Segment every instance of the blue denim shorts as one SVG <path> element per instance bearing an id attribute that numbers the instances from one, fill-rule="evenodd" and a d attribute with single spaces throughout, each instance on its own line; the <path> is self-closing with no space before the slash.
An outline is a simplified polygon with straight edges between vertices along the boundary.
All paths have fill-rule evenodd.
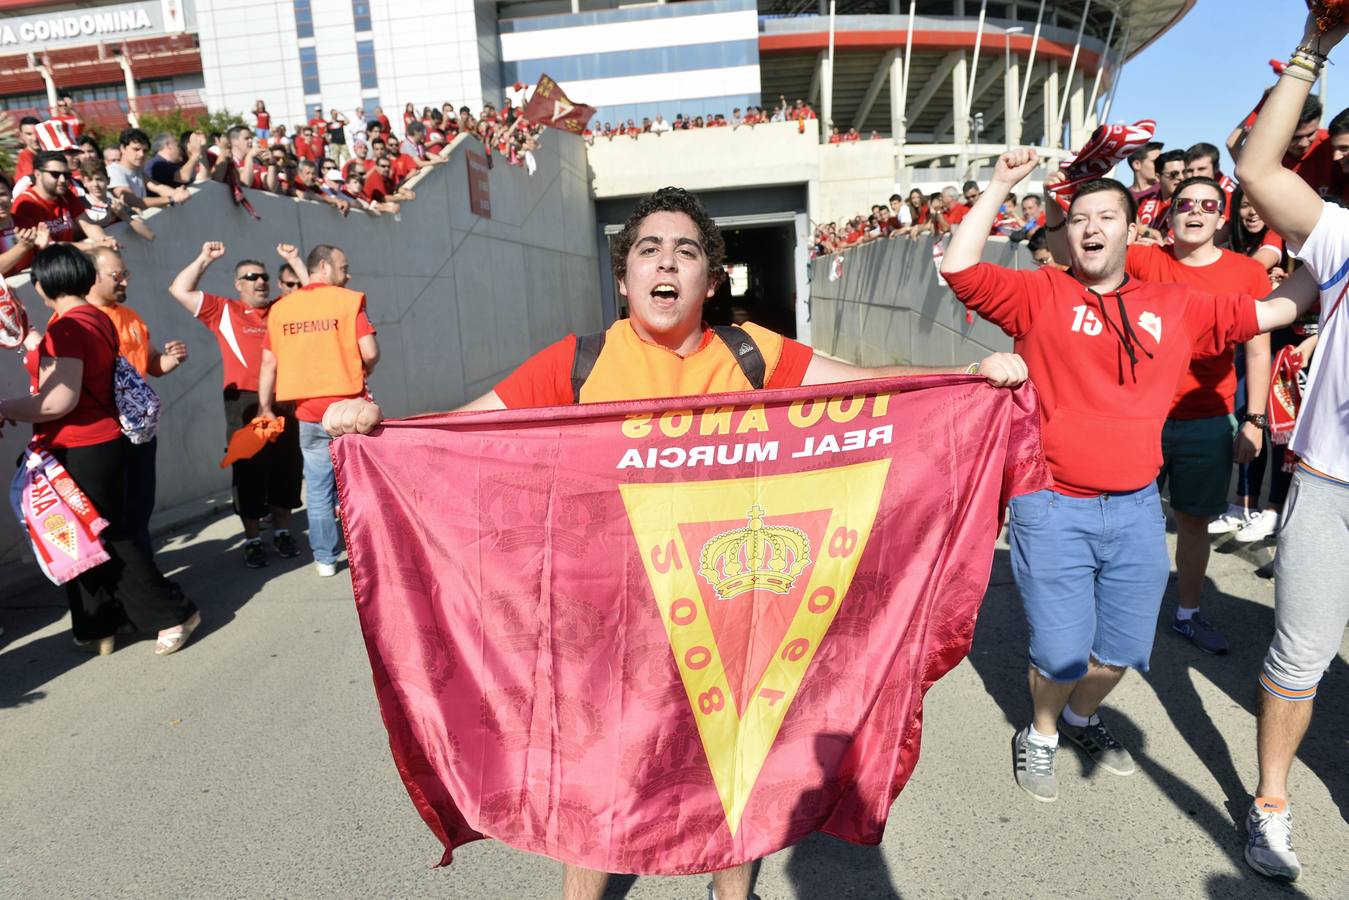
<path id="1" fill-rule="evenodd" d="M 1030 635 L 1030 662 L 1048 679 L 1064 682 L 1076 681 L 1087 673 L 1089 660 L 1147 671 L 1161 601 L 1170 572 L 1164 519 L 1155 483 L 1136 491 L 1080 498 L 1043 490 L 1012 499 L 1009 535 L 1013 573 L 1025 609 Z"/>

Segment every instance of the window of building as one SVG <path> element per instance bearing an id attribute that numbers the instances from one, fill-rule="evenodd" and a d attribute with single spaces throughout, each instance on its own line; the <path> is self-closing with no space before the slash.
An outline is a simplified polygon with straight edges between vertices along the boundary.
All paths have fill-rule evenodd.
<path id="1" fill-rule="evenodd" d="M 293 6 L 297 38 L 314 38 L 313 17 L 312 13 L 311 0 L 293 0 Z"/>
<path id="2" fill-rule="evenodd" d="M 76 104 L 94 101 L 110 100 L 125 101 L 126 97 L 125 81 L 119 81 L 112 84 L 76 88 L 69 91 Z M 46 110 L 48 106 L 48 99 L 45 92 L 0 97 L 0 109 L 35 109 Z M 173 78 L 138 81 L 137 86 L 138 94 L 144 95 L 174 92 Z"/>
<path id="3" fill-rule="evenodd" d="M 316 48 L 312 47 L 299 48 L 299 51 L 303 89 L 305 95 L 312 95 L 320 93 L 320 84 L 316 54 Z"/>
<path id="4" fill-rule="evenodd" d="M 376 66 L 374 44 L 372 40 L 357 40 L 358 67 L 361 90 L 370 90 L 378 88 L 378 79 Z"/>
<path id="5" fill-rule="evenodd" d="M 369 0 L 352 0 L 352 5 L 354 25 L 355 31 L 360 32 L 369 31 L 372 29 L 370 5 Z"/>

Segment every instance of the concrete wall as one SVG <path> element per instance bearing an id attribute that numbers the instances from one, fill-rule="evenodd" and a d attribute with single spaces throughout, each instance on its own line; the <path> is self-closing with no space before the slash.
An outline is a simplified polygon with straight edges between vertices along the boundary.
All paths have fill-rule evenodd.
<path id="1" fill-rule="evenodd" d="M 597 137 L 587 153 L 594 177 L 593 188 L 596 199 L 645 195 L 671 183 L 693 191 L 730 189 L 778 184 L 806 183 L 818 179 L 820 151 L 817 122 L 811 120 L 802 134 L 795 123 L 770 123 L 753 127 L 706 129 L 612 138 Z"/>
<path id="2" fill-rule="evenodd" d="M 244 256 L 263 260 L 274 274 L 277 242 L 293 242 L 305 250 L 320 242 L 338 245 L 351 257 L 351 288 L 366 292 L 383 355 L 371 383 L 384 410 L 394 416 L 451 408 L 487 390 L 529 354 L 570 331 L 593 332 L 602 327 L 594 209 L 588 194 L 584 145 L 575 137 L 548 131 L 536 156 L 540 167 L 532 178 L 498 158 L 490 174 L 492 219 L 479 218 L 469 211 L 464 137 L 454 146 L 449 163 L 421 177 L 415 202 L 404 204 L 399 219 L 354 212 L 344 219 L 328 206 L 249 191 L 259 222 L 234 206 L 224 185 L 205 184 L 187 204 L 148 217 L 158 237 L 152 243 L 116 229 L 131 278 L 129 301 L 144 317 L 158 346 L 175 337 L 188 342 L 190 361 L 155 384 L 165 403 L 158 449 L 158 509 L 204 507 L 204 499 L 229 488 L 229 472 L 218 467 L 225 441 L 221 396 L 221 369 L 216 340 L 168 295 L 165 288 L 208 240 L 224 240 L 228 255 L 205 275 L 203 289 L 230 296 L 233 264 Z M 0 517 L 0 564 L 14 561 L 27 549 L 9 513 Z M 0 397 L 23 393 L 29 386 L 17 359 L 9 355 L 0 370 Z M 47 322 L 48 314 L 25 277 L 12 280 L 35 325 Z M 29 437 L 29 427 L 8 428 L 0 440 L 0 460 L 15 460 Z"/>
<path id="3" fill-rule="evenodd" d="M 832 257 L 821 257 L 811 264 L 811 337 L 814 348 L 850 362 L 870 366 L 898 364 L 945 366 L 974 362 L 991 352 L 1011 350 L 1012 341 L 997 327 L 976 315 L 971 323 L 965 322 L 965 307 L 956 300 L 950 289 L 938 282 L 931 238 L 915 242 L 903 239 L 871 243 L 845 252 L 841 279 L 830 281 Z M 984 260 L 1013 268 L 1026 268 L 1033 265 L 1023 245 L 1013 246 L 1003 238 L 990 239 Z"/>

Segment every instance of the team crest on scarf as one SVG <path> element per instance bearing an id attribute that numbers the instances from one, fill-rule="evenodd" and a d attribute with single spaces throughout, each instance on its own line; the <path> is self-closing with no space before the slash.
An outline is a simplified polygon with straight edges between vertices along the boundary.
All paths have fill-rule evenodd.
<path id="1" fill-rule="evenodd" d="M 886 459 L 800 474 L 691 483 L 625 484 L 620 490 L 731 834 L 736 832 L 758 776 L 818 648 L 825 639 L 847 592 L 871 533 L 890 462 Z M 833 505 L 821 508 L 820 497 Z"/>

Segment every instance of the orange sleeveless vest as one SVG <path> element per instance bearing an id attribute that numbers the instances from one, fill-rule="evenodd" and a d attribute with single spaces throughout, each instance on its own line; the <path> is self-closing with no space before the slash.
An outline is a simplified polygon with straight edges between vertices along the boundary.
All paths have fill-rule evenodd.
<path id="1" fill-rule="evenodd" d="M 629 320 L 623 319 L 614 323 L 606 333 L 604 346 L 580 392 L 580 402 L 586 403 L 683 396 L 751 390 L 753 386 L 724 342 L 715 335 L 689 357 L 681 357 L 666 348 L 644 342 L 633 329 Z M 754 338 L 765 360 L 765 382 L 770 381 L 781 357 L 783 337 L 750 322 L 740 326 Z"/>
<path id="2" fill-rule="evenodd" d="M 274 303 L 268 313 L 267 324 L 270 347 L 277 360 L 276 400 L 299 400 L 323 397 L 356 395 L 364 388 L 364 369 L 356 334 L 356 322 L 365 298 L 360 292 L 331 286 L 319 286 L 300 289 Z"/>

